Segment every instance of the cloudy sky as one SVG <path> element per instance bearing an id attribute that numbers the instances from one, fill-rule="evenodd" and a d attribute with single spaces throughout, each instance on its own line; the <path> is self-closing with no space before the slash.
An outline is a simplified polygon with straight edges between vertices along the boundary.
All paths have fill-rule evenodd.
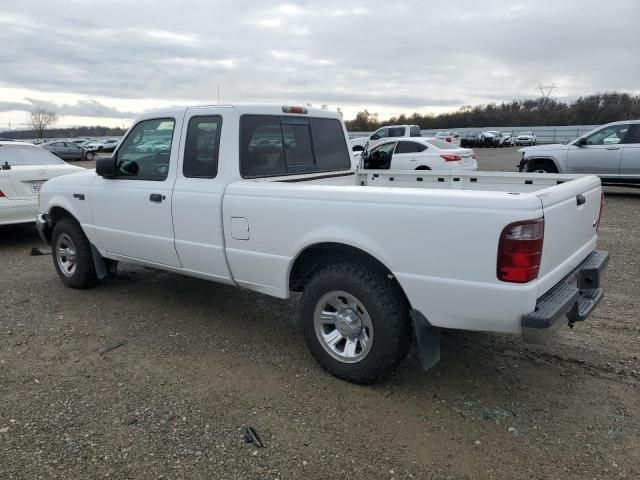
<path id="1" fill-rule="evenodd" d="M 561 99 L 607 90 L 640 91 L 640 0 L 572 0 L 348 1 L 270 1 L 185 0 L 178 2 L 151 0 L 67 0 L 0 0 L 0 129 L 23 127 L 29 110 L 42 105 L 59 113 L 59 125 L 128 125 L 138 112 L 158 106 L 215 102 L 219 85 L 221 102 L 270 102 L 326 104 L 331 108 L 341 107 L 347 119 L 365 107 L 383 117 L 416 111 L 437 113 L 467 104 L 535 97 L 538 83 L 554 83 L 559 87 L 553 94 Z"/>

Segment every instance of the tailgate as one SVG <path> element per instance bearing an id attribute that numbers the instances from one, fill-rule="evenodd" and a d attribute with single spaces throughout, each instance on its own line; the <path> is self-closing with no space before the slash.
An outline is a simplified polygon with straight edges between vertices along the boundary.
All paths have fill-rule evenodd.
<path id="1" fill-rule="evenodd" d="M 543 250 L 539 277 L 540 281 L 540 287 L 539 296 L 548 290 L 570 272 L 595 249 L 597 224 L 600 212 L 601 198 L 601 183 L 599 178 L 594 176 L 586 176 L 536 192 L 542 203 L 545 223 Z"/>

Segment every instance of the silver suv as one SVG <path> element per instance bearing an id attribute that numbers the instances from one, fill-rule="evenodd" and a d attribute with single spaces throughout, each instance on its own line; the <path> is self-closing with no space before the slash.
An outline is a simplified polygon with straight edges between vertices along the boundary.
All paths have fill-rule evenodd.
<path id="1" fill-rule="evenodd" d="M 533 146 L 519 149 L 522 154 L 522 158 L 519 165 L 519 171 L 544 173 L 593 174 L 600 176 L 604 184 L 640 184 L 640 120 L 628 120 L 604 125 L 564 145 L 558 144 Z"/>

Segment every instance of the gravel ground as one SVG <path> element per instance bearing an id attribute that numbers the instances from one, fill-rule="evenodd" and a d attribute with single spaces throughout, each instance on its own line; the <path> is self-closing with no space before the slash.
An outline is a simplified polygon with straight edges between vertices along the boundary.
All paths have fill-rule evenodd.
<path id="1" fill-rule="evenodd" d="M 640 312 L 639 221 L 640 190 L 608 190 L 605 218 L 600 229 L 599 246 L 613 255 L 604 280 L 607 295 L 593 316 L 572 330 L 564 328 L 548 346 L 525 345 L 516 336 L 449 331 L 444 337 L 441 363 L 428 373 L 420 371 L 414 349 L 390 381 L 373 387 L 358 387 L 331 377 L 317 366 L 306 350 L 297 323 L 297 301 L 286 302 L 245 291 L 139 267 L 121 266 L 119 275 L 88 291 L 65 289 L 56 277 L 50 256 L 29 256 L 31 247 L 41 245 L 33 226 L 0 227 L 0 479 L 78 479 L 82 478 L 287 479 L 307 478 L 554 479 L 640 478 Z M 513 170 L 518 159 L 514 148 L 477 151 L 481 169 Z M 254 427 L 264 443 L 264 449 L 243 441 L 242 427 Z M 100 349 L 121 342 L 122 346 L 101 355 Z"/>

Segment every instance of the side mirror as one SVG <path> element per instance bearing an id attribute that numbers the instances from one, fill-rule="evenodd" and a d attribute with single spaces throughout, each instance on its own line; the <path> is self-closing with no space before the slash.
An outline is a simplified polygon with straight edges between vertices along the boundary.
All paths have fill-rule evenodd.
<path id="1" fill-rule="evenodd" d="M 578 140 L 574 142 L 574 145 L 578 147 L 581 147 L 586 145 L 587 143 L 587 139 L 585 138 L 579 138 Z"/>
<path id="2" fill-rule="evenodd" d="M 116 163 L 117 165 L 117 156 L 113 155 L 115 156 L 98 158 L 96 161 L 96 174 L 105 178 L 111 178 L 115 176 L 117 172 Z"/>
<path id="3" fill-rule="evenodd" d="M 377 140 L 381 137 L 378 136 L 380 135 L 375 134 L 371 135 L 370 139 L 373 140 Z"/>

